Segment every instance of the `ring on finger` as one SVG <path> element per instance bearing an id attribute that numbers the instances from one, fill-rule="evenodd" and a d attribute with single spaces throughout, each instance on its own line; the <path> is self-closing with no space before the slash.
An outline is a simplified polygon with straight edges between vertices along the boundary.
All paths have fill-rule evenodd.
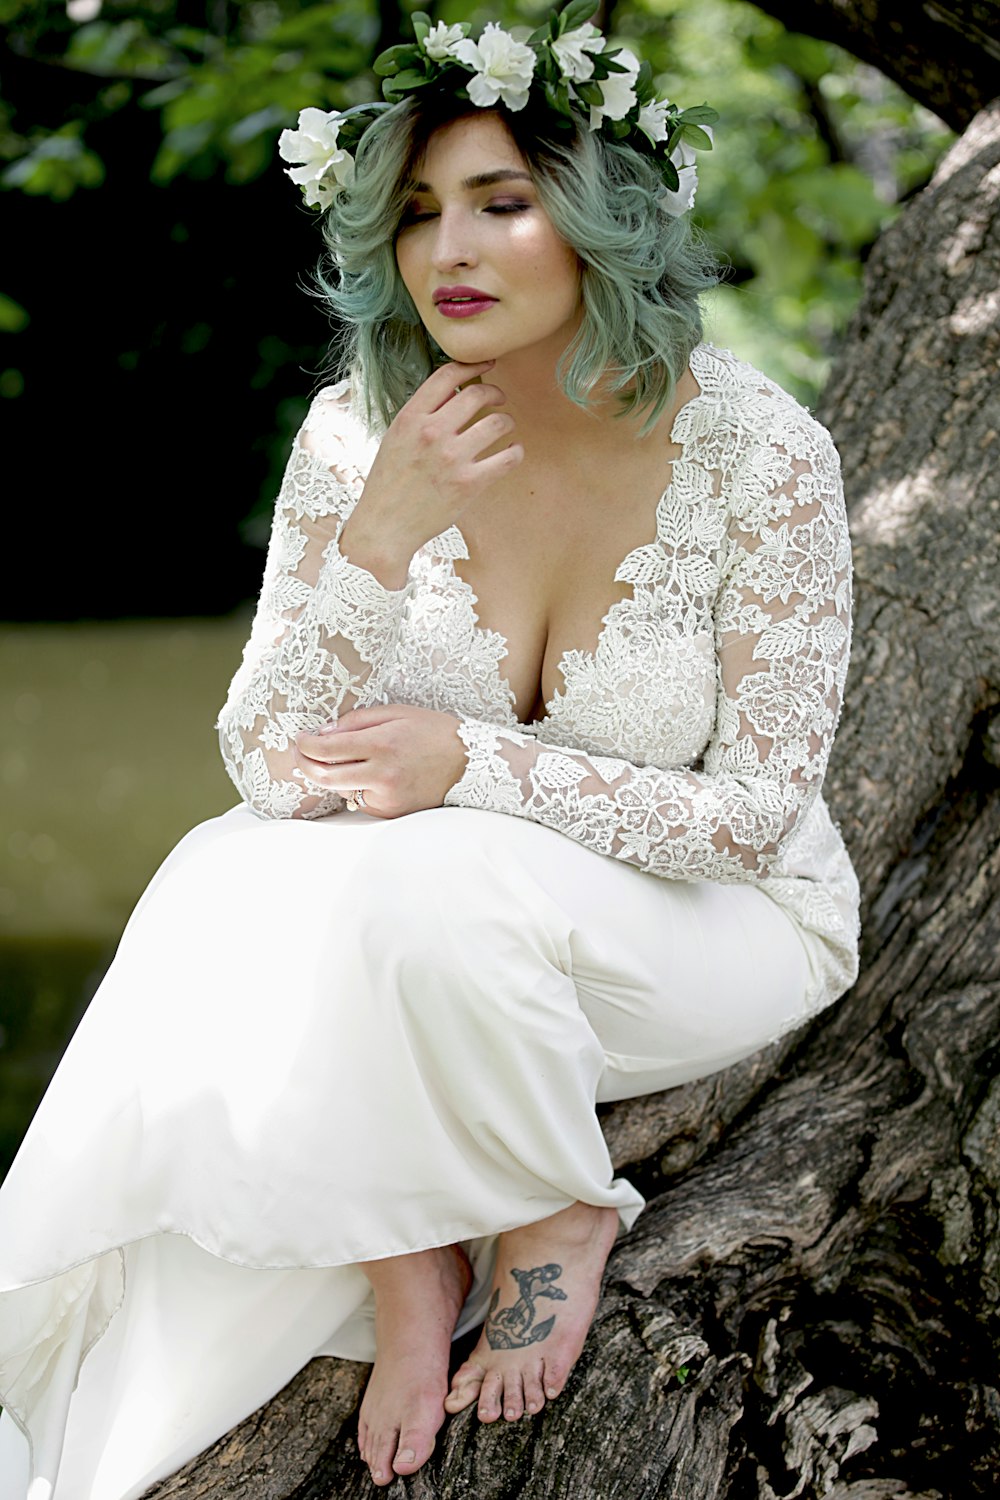
<path id="1" fill-rule="evenodd" d="M 366 807 L 363 789 L 356 789 L 347 799 L 347 809 L 353 812 Z"/>

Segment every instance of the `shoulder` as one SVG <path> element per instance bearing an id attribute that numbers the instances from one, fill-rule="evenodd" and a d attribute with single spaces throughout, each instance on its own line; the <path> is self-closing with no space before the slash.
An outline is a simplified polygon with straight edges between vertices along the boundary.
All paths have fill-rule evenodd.
<path id="1" fill-rule="evenodd" d="M 379 437 L 368 429 L 353 399 L 350 381 L 344 380 L 320 389 L 313 399 L 296 440 L 296 447 L 316 458 L 346 481 L 365 476 L 378 448 Z"/>
<path id="2" fill-rule="evenodd" d="M 705 405 L 702 417 L 703 422 L 727 429 L 737 454 L 750 452 L 763 446 L 780 446 L 795 457 L 808 458 L 814 456 L 837 466 L 837 454 L 830 433 L 798 400 L 767 375 L 729 351 L 701 343 L 692 353 L 691 366 L 700 387 Z"/>
<path id="3" fill-rule="evenodd" d="M 791 505 L 824 496 L 835 503 L 843 503 L 839 456 L 829 432 L 800 402 L 768 376 L 730 352 L 703 343 L 693 352 L 691 366 L 702 393 L 694 405 L 702 407 L 696 418 L 705 449 L 713 452 L 714 466 L 723 473 L 735 514 L 770 510 L 777 500 L 779 512 L 786 514 Z"/>

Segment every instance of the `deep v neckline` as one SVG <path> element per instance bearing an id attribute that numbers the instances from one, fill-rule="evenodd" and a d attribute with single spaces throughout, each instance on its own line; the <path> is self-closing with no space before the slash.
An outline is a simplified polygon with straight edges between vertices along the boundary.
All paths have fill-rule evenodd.
<path id="1" fill-rule="evenodd" d="M 592 651 L 572 646 L 563 651 L 556 665 L 556 673 L 563 683 L 543 704 L 543 715 L 523 722 L 517 717 L 515 694 L 501 667 L 509 655 L 509 640 L 502 632 L 480 625 L 477 610 L 479 599 L 472 585 L 455 570 L 455 561 L 469 559 L 468 544 L 460 526 L 456 523 L 427 545 L 429 551 L 446 565 L 448 588 L 464 599 L 469 609 L 471 634 L 498 647 L 493 668 L 497 685 L 507 697 L 511 727 L 530 732 L 553 720 L 567 695 L 565 668 L 570 657 L 576 656 L 591 663 L 596 661 L 614 612 L 637 606 L 635 585 L 631 584 L 631 594 L 612 604 L 602 617 Z M 677 466 L 686 461 L 685 446 L 677 434 L 680 417 L 705 397 L 706 389 L 703 377 L 695 367 L 710 346 L 699 344 L 691 351 L 688 368 L 698 388 L 674 413 L 666 443 L 678 449 L 677 457 L 671 460 L 669 477 L 654 504 L 654 531 L 651 539 L 628 551 L 618 565 L 613 576 L 616 582 L 627 560 L 637 551 L 661 545 L 660 515 L 662 506 L 672 493 Z"/>

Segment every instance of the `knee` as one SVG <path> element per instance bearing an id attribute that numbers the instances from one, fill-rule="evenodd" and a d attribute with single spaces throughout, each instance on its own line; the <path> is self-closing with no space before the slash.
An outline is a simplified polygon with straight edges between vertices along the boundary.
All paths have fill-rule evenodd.
<path id="1" fill-rule="evenodd" d="M 434 952 L 444 936 L 458 925 L 468 926 L 482 909 L 495 911 L 499 900 L 495 876 L 481 840 L 476 839 L 468 821 L 461 818 L 461 810 L 436 809 L 381 824 L 373 832 L 353 873 L 351 896 L 353 918 L 375 952 L 386 943 L 398 948 L 402 940 L 409 952 L 425 949 Z"/>
<path id="2" fill-rule="evenodd" d="M 460 809 L 436 809 L 380 825 L 373 833 L 355 871 L 351 894 L 352 920 L 372 955 L 390 952 L 438 971 L 448 966 L 459 971 L 493 963 L 507 964 L 521 951 L 544 955 L 557 964 L 564 939 L 565 918 L 537 887 L 522 850 L 508 835 L 524 825 L 494 814 Z"/>

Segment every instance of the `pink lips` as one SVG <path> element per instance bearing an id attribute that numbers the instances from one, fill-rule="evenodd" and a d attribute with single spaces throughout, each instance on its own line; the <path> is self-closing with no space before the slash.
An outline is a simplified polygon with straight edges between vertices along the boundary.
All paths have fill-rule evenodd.
<path id="1" fill-rule="evenodd" d="M 465 286 L 444 286 L 436 289 L 433 294 L 433 301 L 438 311 L 448 318 L 460 318 L 472 316 L 483 311 L 494 304 L 498 300 L 474 288 Z"/>

